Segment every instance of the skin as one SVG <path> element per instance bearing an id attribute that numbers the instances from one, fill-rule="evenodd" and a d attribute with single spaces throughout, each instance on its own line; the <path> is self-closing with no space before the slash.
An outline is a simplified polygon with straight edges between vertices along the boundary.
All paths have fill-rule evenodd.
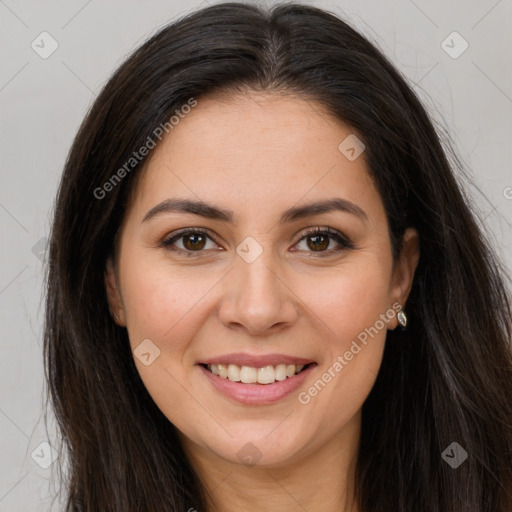
<path id="1" fill-rule="evenodd" d="M 373 385 L 381 363 L 387 329 L 397 328 L 396 314 L 308 404 L 299 403 L 297 394 L 310 388 L 350 347 L 352 342 L 398 302 L 405 306 L 419 257 L 418 236 L 413 228 L 406 230 L 404 250 L 394 265 L 384 205 L 367 170 L 364 154 L 350 162 L 337 148 L 354 130 L 322 111 L 320 105 L 296 97 L 251 92 L 234 96 L 201 98 L 197 105 L 153 151 L 130 204 L 121 231 L 115 261 L 107 262 L 106 285 L 111 311 L 118 324 L 127 328 L 132 351 L 146 338 L 159 348 L 161 354 L 147 367 L 136 356 L 134 360 L 143 381 L 156 404 L 179 431 L 179 436 L 192 464 L 214 499 L 209 511 L 288 511 L 292 509 L 357 512 L 353 489 L 355 464 L 360 434 L 362 406 Z M 246 405 L 237 403 L 216 391 L 196 364 L 203 359 L 233 352 L 289 354 L 318 362 L 299 390 L 271 405 Z M 168 197 L 202 200 L 233 212 L 235 223 L 214 220 L 187 213 L 165 212 L 143 222 L 146 212 Z M 281 225 L 278 217 L 290 207 L 335 197 L 347 199 L 365 211 L 367 220 L 342 210 L 318 214 Z M 201 243 L 186 237 L 176 241 L 174 246 L 193 253 L 189 258 L 161 245 L 182 228 L 206 228 L 217 237 Z M 315 227 L 337 229 L 352 241 L 354 248 L 343 248 L 331 237 L 319 250 L 304 230 Z M 251 235 L 264 251 L 254 262 L 248 263 L 235 252 L 238 245 Z M 242 464 L 236 454 L 250 441 L 262 457 L 252 466 Z"/>

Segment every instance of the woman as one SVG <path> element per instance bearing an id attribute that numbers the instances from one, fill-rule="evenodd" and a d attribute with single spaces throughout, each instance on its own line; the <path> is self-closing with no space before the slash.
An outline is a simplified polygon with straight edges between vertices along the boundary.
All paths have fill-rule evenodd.
<path id="1" fill-rule="evenodd" d="M 166 27 L 144 44 L 115 73 L 93 105 L 71 148 L 58 195 L 50 249 L 45 346 L 49 390 L 69 459 L 68 511 L 315 510 L 357 512 L 504 512 L 512 510 L 512 380 L 510 303 L 502 270 L 476 222 L 426 112 L 405 81 L 380 52 L 345 22 L 320 9 L 292 4 L 275 6 L 268 11 L 252 5 L 225 3 L 202 9 Z"/>

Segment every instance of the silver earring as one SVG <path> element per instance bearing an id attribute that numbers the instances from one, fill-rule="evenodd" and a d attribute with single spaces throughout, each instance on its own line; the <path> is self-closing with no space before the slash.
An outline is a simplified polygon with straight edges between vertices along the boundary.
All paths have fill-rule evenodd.
<path id="1" fill-rule="evenodd" d="M 403 309 L 399 309 L 401 310 L 397 313 L 397 319 L 400 325 L 404 328 L 407 326 L 407 317 Z"/>

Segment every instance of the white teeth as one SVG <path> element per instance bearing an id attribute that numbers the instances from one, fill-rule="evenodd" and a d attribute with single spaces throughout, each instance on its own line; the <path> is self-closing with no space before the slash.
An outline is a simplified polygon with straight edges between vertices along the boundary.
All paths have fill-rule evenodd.
<path id="1" fill-rule="evenodd" d="M 252 367 L 244 366 L 242 366 L 240 370 L 240 378 L 241 382 L 246 383 L 256 383 L 257 381 L 257 369 Z"/>
<path id="2" fill-rule="evenodd" d="M 223 378 L 228 378 L 228 366 L 226 365 L 219 364 L 218 366 L 217 364 L 219 371 L 219 376 Z"/>
<path id="3" fill-rule="evenodd" d="M 286 365 L 284 364 L 280 364 L 276 366 L 275 370 L 275 374 L 276 380 L 281 381 L 285 380 L 287 378 Z"/>
<path id="4" fill-rule="evenodd" d="M 240 367 L 236 365 L 230 364 L 228 367 L 228 378 L 229 380 L 237 382 L 241 380 L 240 377 Z"/>
<path id="5" fill-rule="evenodd" d="M 240 366 L 232 364 L 227 365 L 223 364 L 213 364 L 206 366 L 212 373 L 223 378 L 226 378 L 234 382 L 239 382 L 251 384 L 257 383 L 262 384 L 271 384 L 277 381 L 282 381 L 297 374 L 304 369 L 304 365 L 293 365 L 279 364 L 275 366 L 267 366 L 259 368 L 244 366 Z"/>
<path id="6" fill-rule="evenodd" d="M 258 383 L 263 384 L 269 384 L 275 382 L 276 378 L 275 377 L 275 370 L 273 366 L 265 366 L 267 367 L 259 368 L 257 374 L 257 379 Z"/>

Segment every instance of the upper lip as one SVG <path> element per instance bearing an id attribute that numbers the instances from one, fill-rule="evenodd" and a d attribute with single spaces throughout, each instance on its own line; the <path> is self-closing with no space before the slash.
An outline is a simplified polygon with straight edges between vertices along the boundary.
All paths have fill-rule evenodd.
<path id="1" fill-rule="evenodd" d="M 313 362 L 312 360 L 289 355 L 279 354 L 253 355 L 244 353 L 233 353 L 212 357 L 202 361 L 198 364 L 232 364 L 240 366 L 246 366 L 260 368 L 267 366 L 274 366 L 279 364 L 296 365 L 305 365 Z"/>

